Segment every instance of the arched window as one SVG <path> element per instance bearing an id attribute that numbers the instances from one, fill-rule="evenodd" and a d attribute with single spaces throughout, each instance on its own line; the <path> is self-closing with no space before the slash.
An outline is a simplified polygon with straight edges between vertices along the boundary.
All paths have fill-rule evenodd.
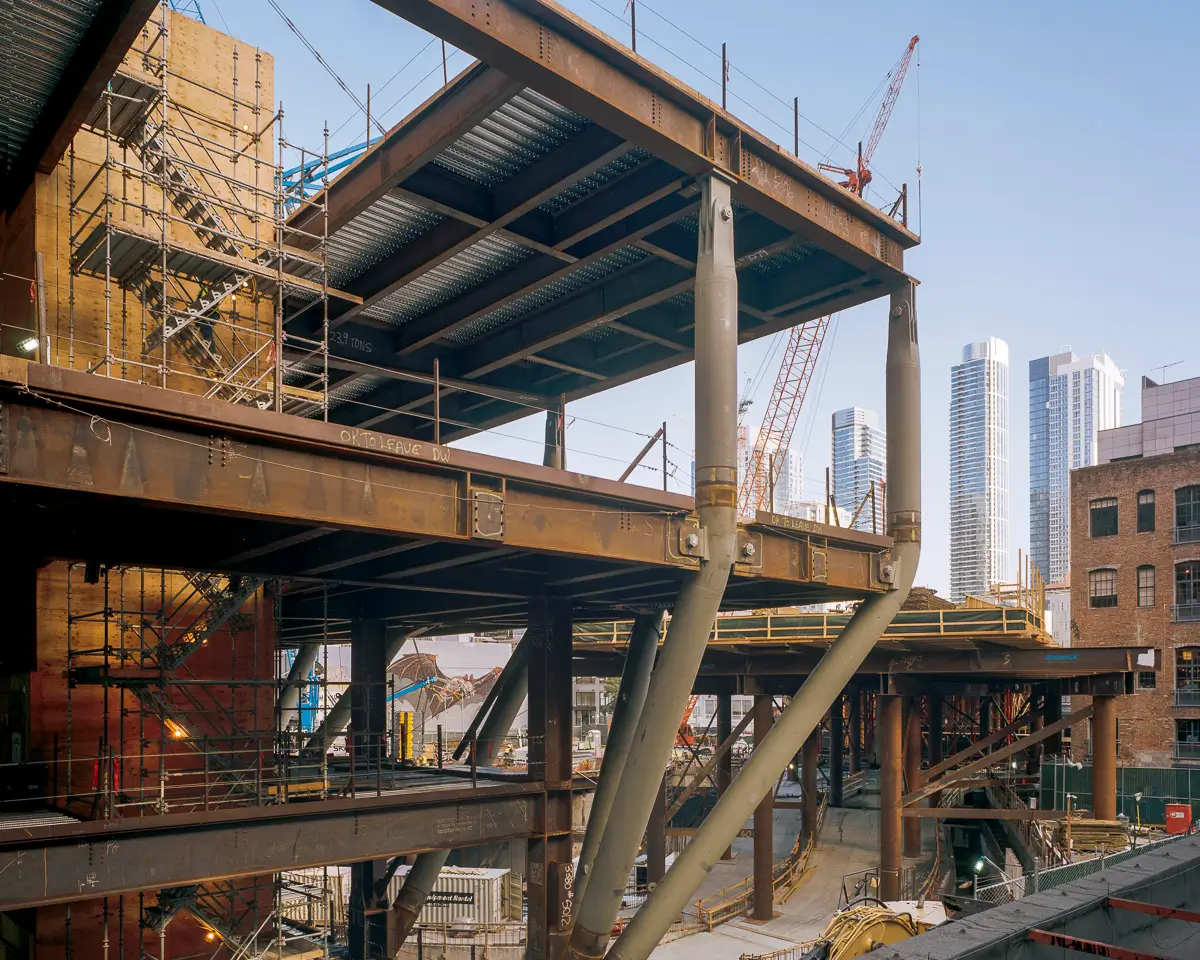
<path id="1" fill-rule="evenodd" d="M 1137 573 L 1137 606 L 1142 607 L 1153 607 L 1155 603 L 1155 567 L 1151 565 L 1138 566 Z"/>

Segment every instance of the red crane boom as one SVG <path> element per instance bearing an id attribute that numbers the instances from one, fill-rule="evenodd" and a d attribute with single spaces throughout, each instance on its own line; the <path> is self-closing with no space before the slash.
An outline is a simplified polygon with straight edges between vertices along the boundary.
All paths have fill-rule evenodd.
<path id="1" fill-rule="evenodd" d="M 915 47 L 920 40 L 919 36 L 913 36 L 904 52 L 889 74 L 890 82 L 878 112 L 864 151 L 860 142 L 857 170 L 821 163 L 818 169 L 843 174 L 847 179 L 840 184 L 860 196 L 872 177 L 870 162 L 889 121 L 900 93 Z"/>
<path id="2" fill-rule="evenodd" d="M 790 445 L 806 393 L 815 371 L 820 351 L 830 318 L 826 316 L 790 329 L 788 340 L 759 434 L 751 450 L 747 469 L 738 490 L 738 512 L 741 517 L 751 519 L 757 511 L 771 508 L 771 497 L 783 463 L 783 455 Z"/>

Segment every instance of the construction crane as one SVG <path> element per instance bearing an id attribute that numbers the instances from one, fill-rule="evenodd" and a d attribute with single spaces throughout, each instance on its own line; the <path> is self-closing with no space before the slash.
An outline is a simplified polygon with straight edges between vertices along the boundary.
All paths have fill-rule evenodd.
<path id="1" fill-rule="evenodd" d="M 891 116 L 900 92 L 914 50 L 919 41 L 919 36 L 913 36 L 903 54 L 888 75 L 890 82 L 874 123 L 865 150 L 860 142 L 858 148 L 857 169 L 850 169 L 826 163 L 819 163 L 819 170 L 839 174 L 845 177 L 841 185 L 860 197 L 872 179 L 870 167 L 871 160 Z"/>
<path id="2" fill-rule="evenodd" d="M 752 520 L 757 510 L 774 509 L 774 489 L 794 432 L 805 396 L 816 369 L 821 348 L 831 317 L 826 316 L 790 329 L 788 341 L 758 436 L 751 447 L 746 471 L 741 480 L 738 493 L 738 513 L 741 518 Z M 842 185 L 859 196 L 871 178 L 869 163 L 891 116 L 919 36 L 914 36 L 898 62 L 888 74 L 890 82 L 865 150 L 860 146 L 857 171 L 821 163 L 820 169 L 837 172 L 847 177 Z M 739 422 L 751 403 L 748 389 L 738 406 Z"/>
<path id="3" fill-rule="evenodd" d="M 774 489 L 796 426 L 804 399 L 816 369 L 820 350 L 831 318 L 827 316 L 793 327 L 788 333 L 788 340 L 757 439 L 751 446 L 748 464 L 738 489 L 738 515 L 751 521 L 758 510 L 774 509 L 773 498 Z"/>
<path id="4" fill-rule="evenodd" d="M 699 697 L 693 694 L 689 698 L 677 732 L 676 747 L 695 747 L 695 735 L 690 724 L 691 717 L 698 703 Z"/>

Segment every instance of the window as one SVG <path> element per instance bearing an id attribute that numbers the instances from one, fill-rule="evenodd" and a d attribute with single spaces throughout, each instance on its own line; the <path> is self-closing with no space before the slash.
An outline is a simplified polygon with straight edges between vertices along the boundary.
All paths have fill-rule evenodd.
<path id="1" fill-rule="evenodd" d="M 1200 720 L 1193 719 L 1176 720 L 1176 759 L 1191 760 L 1200 759 Z"/>
<path id="2" fill-rule="evenodd" d="M 1175 570 L 1175 604 L 1174 619 L 1178 622 L 1200 620 L 1200 561 L 1188 561 L 1177 564 Z"/>
<path id="3" fill-rule="evenodd" d="M 1090 537 L 1103 537 L 1116 535 L 1118 531 L 1117 498 L 1103 498 L 1091 501 L 1090 508 Z"/>
<path id="4" fill-rule="evenodd" d="M 1089 571 L 1089 607 L 1096 608 L 1117 607 L 1117 573 L 1115 569 L 1101 569 Z"/>
<path id="5" fill-rule="evenodd" d="M 1195 542 L 1200 541 L 1200 485 L 1193 485 L 1175 490 L 1175 543 Z"/>
<path id="6" fill-rule="evenodd" d="M 1155 495 L 1153 490 L 1143 490 L 1137 494 L 1137 532 L 1142 533 L 1155 531 Z"/>
<path id="7" fill-rule="evenodd" d="M 1156 673 L 1153 671 L 1140 671 L 1137 675 L 1137 690 L 1152 690 L 1156 689 Z"/>
<path id="8" fill-rule="evenodd" d="M 1155 567 L 1151 565 L 1144 565 L 1137 568 L 1137 606 L 1142 607 L 1153 607 L 1155 603 Z"/>

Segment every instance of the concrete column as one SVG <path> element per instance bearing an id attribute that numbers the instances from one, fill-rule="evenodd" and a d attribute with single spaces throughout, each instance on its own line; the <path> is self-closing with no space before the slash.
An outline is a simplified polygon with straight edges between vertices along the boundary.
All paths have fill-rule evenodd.
<path id="1" fill-rule="evenodd" d="M 756 807 L 753 820 L 754 826 L 753 850 L 754 854 L 754 898 L 753 917 L 758 920 L 770 920 L 773 915 L 773 828 L 774 800 L 772 792 L 768 791 Z M 754 700 L 754 741 L 756 749 L 762 744 L 774 722 L 773 697 L 760 694 Z"/>
<path id="2" fill-rule="evenodd" d="M 699 178 L 701 190 L 695 288 L 695 404 L 696 506 L 700 528 L 691 547 L 701 559 L 698 569 L 682 581 L 668 635 L 656 663 L 643 711 L 586 893 L 577 908 L 570 946 L 576 953 L 591 957 L 604 956 L 626 882 L 657 791 L 659 778 L 670 757 L 679 722 L 692 689 L 732 568 L 736 543 L 737 365 L 738 303 L 731 179 L 715 170 Z M 713 857 L 728 845 L 730 837 L 723 837 Z"/>
<path id="3" fill-rule="evenodd" d="M 1117 727 L 1116 698 L 1110 695 L 1094 696 L 1092 722 L 1093 744 L 1093 804 L 1095 817 L 1099 820 L 1115 820 L 1117 813 L 1117 781 L 1116 777 L 1117 757 Z"/>
<path id="4" fill-rule="evenodd" d="M 843 762 L 844 744 L 843 713 L 844 697 L 839 695 L 831 706 L 829 719 L 830 741 L 829 776 L 829 807 L 843 807 Z"/>
<path id="5" fill-rule="evenodd" d="M 861 771 L 862 767 L 862 701 L 865 694 L 860 688 L 852 687 L 851 691 L 849 709 L 849 771 L 852 775 Z"/>
<path id="6" fill-rule="evenodd" d="M 906 793 L 918 789 L 921 783 L 921 757 L 922 747 L 921 736 L 922 714 L 920 697 L 909 697 L 908 704 L 903 755 L 905 787 Z M 903 855 L 907 857 L 919 857 L 921 853 L 921 820 L 902 818 Z"/>
<path id="7" fill-rule="evenodd" d="M 935 766 L 943 760 L 944 740 L 943 699 L 942 695 L 938 693 L 932 693 L 928 695 L 929 715 L 929 767 Z M 940 792 L 930 796 L 929 805 L 934 808 L 940 804 Z"/>
<path id="8" fill-rule="evenodd" d="M 1047 688 L 1045 696 L 1045 705 L 1044 722 L 1048 727 L 1062 719 L 1062 696 L 1060 686 L 1056 683 L 1050 683 Z M 1063 746 L 1061 733 L 1056 733 L 1045 738 L 1043 742 L 1044 754 L 1056 757 L 1061 755 Z"/>
<path id="9" fill-rule="evenodd" d="M 902 828 L 902 723 L 903 705 L 901 696 L 880 694 L 877 698 L 876 738 L 879 744 L 879 755 L 881 767 L 880 794 L 880 898 L 886 901 L 898 899 L 902 852 L 901 838 Z"/>
<path id="10" fill-rule="evenodd" d="M 807 843 L 815 832 L 819 806 L 818 769 L 820 755 L 821 735 L 821 727 L 817 726 L 805 741 L 801 753 L 801 789 L 802 793 L 801 826 L 802 842 Z"/>
<path id="11" fill-rule="evenodd" d="M 665 775 L 661 779 L 654 805 L 651 810 L 646 833 L 647 879 L 649 883 L 656 885 L 661 881 L 666 871 L 666 832 L 667 784 Z"/>
<path id="12" fill-rule="evenodd" d="M 716 719 L 718 744 L 724 744 L 732 734 L 732 694 L 720 694 L 717 698 L 717 715 Z M 732 780 L 732 759 L 733 751 L 731 747 L 718 762 L 716 772 L 716 785 L 718 800 L 728 790 Z M 732 859 L 732 849 L 730 845 L 722 854 L 722 859 L 727 860 Z"/>

